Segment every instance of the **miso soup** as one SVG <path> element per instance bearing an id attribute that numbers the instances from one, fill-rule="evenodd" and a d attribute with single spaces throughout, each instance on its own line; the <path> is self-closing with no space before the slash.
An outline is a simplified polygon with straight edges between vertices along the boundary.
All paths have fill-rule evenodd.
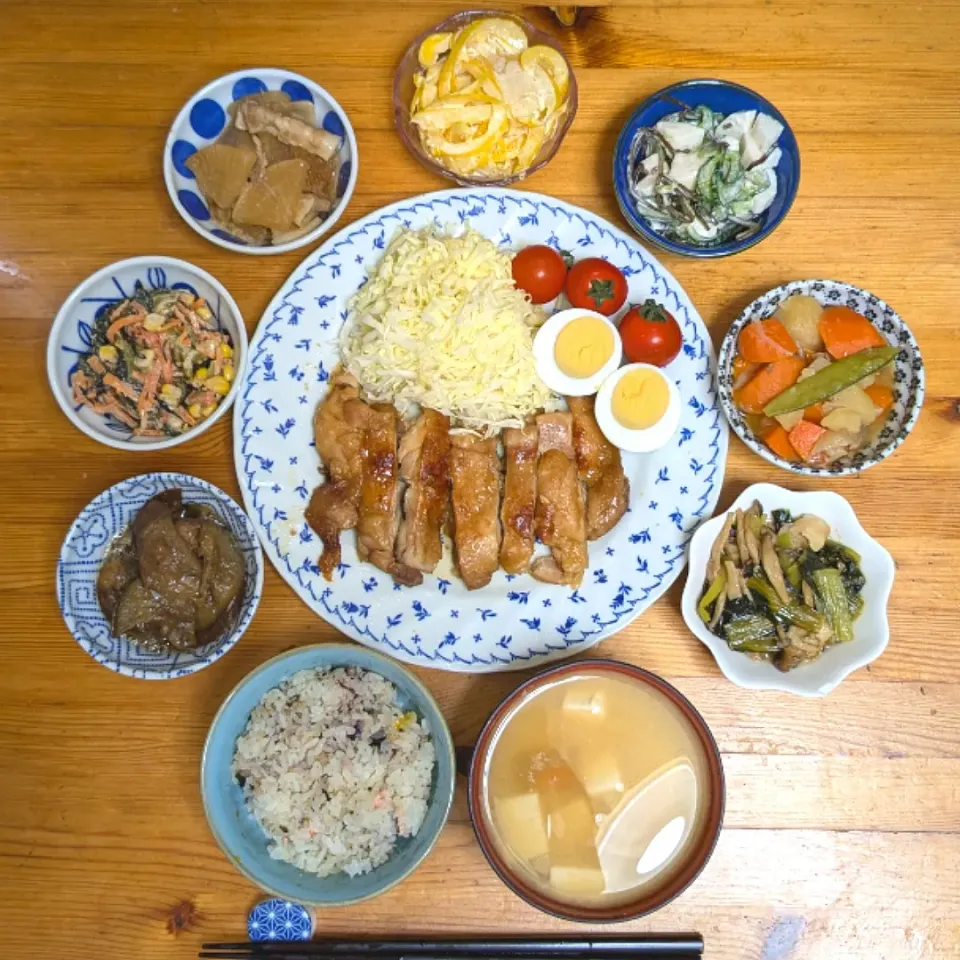
<path id="1" fill-rule="evenodd" d="M 645 889 L 659 889 L 681 868 L 700 835 L 711 800 L 707 761 L 702 743 L 687 717 L 665 694 L 639 680 L 587 668 L 580 674 L 561 676 L 531 693 L 504 718 L 488 751 L 484 779 L 484 814 L 501 855 L 516 873 L 550 897 L 588 907 L 634 900 Z"/>

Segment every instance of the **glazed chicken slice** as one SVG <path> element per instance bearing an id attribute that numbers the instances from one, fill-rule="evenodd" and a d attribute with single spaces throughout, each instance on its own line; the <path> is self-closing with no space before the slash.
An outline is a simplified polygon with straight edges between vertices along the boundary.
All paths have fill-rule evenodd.
<path id="1" fill-rule="evenodd" d="M 365 428 L 362 435 L 360 455 L 361 463 L 360 492 L 357 525 L 357 552 L 361 561 L 368 560 L 393 577 L 396 582 L 406 585 L 414 585 L 422 582 L 422 573 L 395 559 L 394 550 L 400 520 L 397 454 L 398 414 L 394 407 L 388 404 L 374 404 L 368 408 Z"/>
<path id="2" fill-rule="evenodd" d="M 500 553 L 500 564 L 507 573 L 518 574 L 526 572 L 529 568 L 534 548 L 534 515 L 535 511 L 538 446 L 538 430 L 535 423 L 527 423 L 522 429 L 508 428 L 503 431 L 505 470 L 504 492 L 501 513 L 503 537 Z"/>
<path id="3" fill-rule="evenodd" d="M 451 437 L 450 466 L 454 528 L 454 539 L 460 575 L 469 589 L 476 589 L 487 585 L 498 567 L 501 535 L 498 509 L 500 497 L 500 468 L 496 438 L 482 440 L 466 433 Z"/>
<path id="4" fill-rule="evenodd" d="M 601 432 L 594 415 L 594 396 L 584 397 L 567 397 L 567 402 L 573 415 L 573 439 L 579 474 L 587 489 L 586 518 L 587 540 L 596 540 L 611 530 L 623 516 L 629 504 L 629 484 L 622 467 L 620 452 Z"/>
<path id="5" fill-rule="evenodd" d="M 535 514 L 535 534 L 551 551 L 551 557 L 540 557 L 532 563 L 531 572 L 535 578 L 547 582 L 578 587 L 587 565 L 585 498 L 574 455 L 573 440 L 573 416 L 569 413 L 541 415 L 538 419 L 540 457 L 537 470 L 537 500 Z"/>
<path id="6" fill-rule="evenodd" d="M 440 561 L 442 553 L 441 529 L 449 514 L 449 456 L 450 450 L 449 419 L 436 411 L 426 408 L 403 436 L 399 443 L 400 476 L 407 485 L 403 497 L 404 516 L 400 524 L 396 546 L 396 556 L 401 563 L 424 572 L 432 572 Z"/>
<path id="7" fill-rule="evenodd" d="M 359 384 L 350 373 L 338 372 L 331 377 L 329 391 L 325 400 L 318 408 L 314 421 L 315 445 L 326 472 L 326 482 L 314 490 L 305 513 L 306 520 L 322 541 L 323 549 L 318 565 L 328 581 L 341 559 L 340 532 L 354 528 L 357 522 L 361 472 L 361 439 L 369 408 L 359 397 Z"/>

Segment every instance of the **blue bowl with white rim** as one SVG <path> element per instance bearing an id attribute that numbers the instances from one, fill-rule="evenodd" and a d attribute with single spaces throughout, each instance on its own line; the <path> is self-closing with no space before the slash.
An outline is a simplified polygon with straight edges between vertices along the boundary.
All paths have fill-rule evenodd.
<path id="1" fill-rule="evenodd" d="M 358 164 L 358 150 L 354 132 L 347 115 L 333 96 L 309 78 L 286 70 L 274 68 L 249 68 L 220 77 L 199 90 L 183 107 L 173 123 L 164 148 L 163 169 L 168 193 L 178 212 L 188 225 L 202 236 L 223 248 L 253 255 L 279 254 L 305 246 L 315 241 L 334 226 L 347 206 L 355 188 Z M 337 202 L 323 221 L 313 230 L 288 242 L 272 245 L 254 245 L 230 234 L 217 226 L 197 186 L 196 178 L 185 163 L 194 152 L 215 142 L 229 122 L 228 107 L 238 98 L 267 91 L 284 91 L 293 101 L 308 101 L 314 104 L 316 125 L 342 138 L 341 165 L 337 187 Z"/>
<path id="2" fill-rule="evenodd" d="M 453 737 L 438 705 L 421 680 L 395 660 L 359 646 L 328 643 L 295 648 L 266 661 L 241 680 L 220 707 L 210 727 L 201 759 L 201 794 L 207 821 L 218 845 L 236 869 L 267 892 L 287 900 L 319 907 L 345 906 L 367 900 L 389 890 L 410 875 L 432 850 L 449 816 L 455 791 L 456 767 Z M 352 666 L 381 675 L 397 688 L 397 702 L 403 711 L 411 710 L 427 721 L 436 754 L 426 816 L 416 836 L 398 839 L 389 860 L 371 871 L 353 877 L 339 872 L 322 878 L 269 855 L 267 835 L 249 810 L 232 768 L 237 740 L 246 728 L 251 713 L 266 693 L 301 671 Z"/>
<path id="3" fill-rule="evenodd" d="M 249 625 L 262 596 L 264 568 L 262 552 L 255 530 L 242 508 L 219 488 L 201 479 L 179 473 L 148 473 L 122 481 L 102 492 L 84 508 L 69 529 L 62 545 L 57 565 L 56 580 L 58 602 L 68 628 L 83 650 L 99 663 L 121 675 L 147 680 L 169 680 L 195 673 L 219 659 L 235 645 Z M 235 537 L 244 557 L 246 572 L 246 591 L 236 624 L 231 632 L 217 641 L 190 651 L 149 652 L 131 641 L 114 637 L 99 605 L 96 586 L 99 571 L 110 543 L 128 527 L 141 507 L 155 495 L 172 488 L 181 488 L 185 503 L 199 503 L 210 507 Z"/>
<path id="4" fill-rule="evenodd" d="M 739 84 L 717 79 L 698 79 L 680 82 L 662 89 L 639 106 L 621 130 L 615 148 L 613 164 L 613 178 L 616 197 L 622 214 L 637 234 L 657 248 L 682 256 L 707 259 L 724 257 L 741 252 L 759 243 L 773 232 L 787 215 L 797 194 L 800 178 L 800 156 L 796 138 L 786 119 L 775 106 L 759 94 Z M 704 105 L 725 115 L 744 110 L 755 110 L 765 113 L 780 122 L 784 129 L 777 143 L 782 154 L 776 166 L 777 192 L 772 204 L 759 216 L 760 228 L 750 236 L 709 245 L 699 245 L 672 240 L 655 230 L 648 219 L 638 210 L 629 190 L 629 157 L 631 145 L 639 129 L 649 127 L 685 106 L 693 107 Z"/>
<path id="5" fill-rule="evenodd" d="M 55 398 L 70 422 L 93 440 L 118 449 L 140 451 L 166 449 L 188 441 L 210 429 L 231 407 L 245 376 L 248 350 L 247 334 L 239 308 L 225 287 L 208 272 L 186 261 L 163 256 L 142 256 L 119 261 L 102 268 L 80 283 L 69 295 L 58 312 L 48 336 L 46 361 L 48 380 Z M 123 300 L 134 295 L 138 288 L 183 290 L 205 299 L 211 310 L 218 328 L 229 334 L 235 357 L 235 378 L 230 390 L 210 416 L 182 433 L 160 438 L 135 436 L 128 426 L 107 414 L 101 414 L 75 400 L 71 379 L 80 359 L 90 352 L 94 325 L 103 314 L 112 310 Z"/>

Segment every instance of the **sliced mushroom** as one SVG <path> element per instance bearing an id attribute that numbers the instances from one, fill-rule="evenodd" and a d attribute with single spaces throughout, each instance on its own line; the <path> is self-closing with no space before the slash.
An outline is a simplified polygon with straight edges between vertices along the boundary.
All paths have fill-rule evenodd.
<path id="1" fill-rule="evenodd" d="M 724 552 L 726 558 L 728 559 L 738 567 L 741 565 L 741 555 L 737 544 L 731 540 L 725 545 Z"/>
<path id="2" fill-rule="evenodd" d="M 775 664 L 781 671 L 787 671 L 800 664 L 816 659 L 822 652 L 826 641 L 822 630 L 812 634 L 796 626 L 791 626 L 787 631 L 788 646 L 783 649 L 777 657 Z"/>
<path id="3" fill-rule="evenodd" d="M 712 617 L 709 623 L 709 629 L 712 631 L 716 629 L 722 617 L 726 605 L 727 595 L 724 589 L 719 595 L 715 603 Z"/>
<path id="4" fill-rule="evenodd" d="M 744 511 L 739 508 L 736 512 L 735 529 L 735 534 L 741 565 L 746 564 L 748 557 L 748 551 L 745 536 L 745 529 L 746 525 Z"/>
<path id="5" fill-rule="evenodd" d="M 810 549 L 817 553 L 823 548 L 830 533 L 830 527 L 828 523 L 816 515 L 804 514 L 795 520 L 791 525 L 790 529 L 793 534 L 802 536 L 806 541 Z"/>
<path id="6" fill-rule="evenodd" d="M 735 565 L 729 560 L 724 560 L 724 566 L 727 578 L 726 587 L 726 591 L 727 597 L 731 600 L 740 599 L 743 595 L 742 582 L 738 571 Z"/>
<path id="7" fill-rule="evenodd" d="M 781 601 L 789 604 L 791 598 L 776 551 L 773 535 L 770 531 L 765 531 L 761 540 L 761 561 L 763 569 Z"/>
<path id="8" fill-rule="evenodd" d="M 719 533 L 712 546 L 710 555 L 706 570 L 706 578 L 708 582 L 712 582 L 719 573 L 724 549 L 729 537 L 730 531 L 734 521 L 734 514 L 729 512 Z"/>

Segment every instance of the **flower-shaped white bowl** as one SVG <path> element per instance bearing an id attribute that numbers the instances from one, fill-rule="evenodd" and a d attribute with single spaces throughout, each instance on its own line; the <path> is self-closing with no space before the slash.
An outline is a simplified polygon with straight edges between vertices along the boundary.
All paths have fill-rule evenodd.
<path id="1" fill-rule="evenodd" d="M 137 451 L 166 449 L 188 441 L 203 433 L 224 416 L 232 405 L 246 372 L 248 340 L 240 310 L 224 286 L 208 272 L 185 261 L 164 256 L 142 256 L 116 262 L 101 269 L 80 283 L 65 300 L 52 325 L 47 344 L 47 374 L 52 391 L 63 412 L 77 428 L 98 442 L 120 449 Z M 219 327 L 230 335 L 235 357 L 236 373 L 234 384 L 212 415 L 194 427 L 177 436 L 158 438 L 133 436 L 128 426 L 75 402 L 70 379 L 81 356 L 89 353 L 93 327 L 98 317 L 135 292 L 138 285 L 150 290 L 160 288 L 182 289 L 204 298 L 210 306 Z"/>
<path id="2" fill-rule="evenodd" d="M 760 483 L 747 488 L 729 508 L 699 526 L 690 542 L 688 572 L 681 605 L 687 627 L 711 650 L 723 674 L 737 685 L 752 689 L 778 690 L 806 697 L 825 696 L 841 683 L 849 674 L 877 659 L 888 645 L 887 605 L 894 579 L 894 561 L 886 549 L 866 533 L 849 503 L 838 494 L 828 491 L 794 492 L 772 484 Z M 816 660 L 784 673 L 768 662 L 754 659 L 730 649 L 723 639 L 712 633 L 699 617 L 696 608 L 702 593 L 705 571 L 711 548 L 728 512 L 747 507 L 756 499 L 767 513 L 775 509 L 789 509 L 793 515 L 816 514 L 831 526 L 831 537 L 859 553 L 865 579 L 863 612 L 854 623 L 854 639 L 848 643 L 831 646 Z"/>
<path id="3" fill-rule="evenodd" d="M 188 100 L 174 121 L 167 138 L 163 159 L 164 180 L 171 200 L 183 220 L 200 235 L 223 248 L 252 255 L 281 254 L 313 243 L 335 225 L 346 208 L 354 191 L 358 169 L 358 149 L 354 131 L 345 111 L 331 94 L 308 78 L 287 70 L 272 68 L 251 68 L 223 76 L 209 83 Z M 325 219 L 311 231 L 290 241 L 273 245 L 254 245 L 221 230 L 212 219 L 206 203 L 197 188 L 195 176 L 185 163 L 191 154 L 215 141 L 226 126 L 229 104 L 245 95 L 269 91 L 285 91 L 294 100 L 308 101 L 313 104 L 316 125 L 342 138 L 340 173 L 337 186 L 337 202 Z"/>

